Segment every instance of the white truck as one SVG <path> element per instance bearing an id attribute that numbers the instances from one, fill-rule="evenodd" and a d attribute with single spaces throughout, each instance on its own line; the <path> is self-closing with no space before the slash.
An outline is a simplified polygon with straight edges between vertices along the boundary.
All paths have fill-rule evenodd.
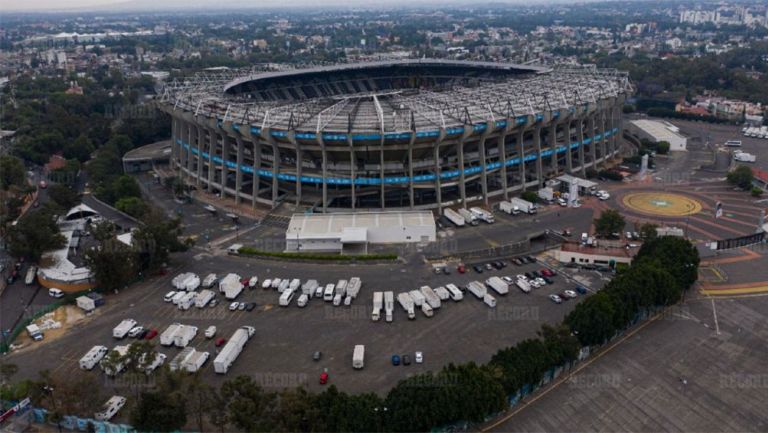
<path id="1" fill-rule="evenodd" d="M 483 298 L 483 302 L 490 307 L 493 308 L 496 306 L 496 299 L 490 294 L 486 294 Z"/>
<path id="2" fill-rule="evenodd" d="M 381 312 L 383 301 L 383 292 L 378 291 L 373 293 L 373 302 L 372 321 L 376 321 L 380 320 Z"/>
<path id="3" fill-rule="evenodd" d="M 184 326 L 179 323 L 173 323 L 166 328 L 166 330 L 161 333 L 160 338 L 160 344 L 164 346 L 169 346 L 173 345 L 176 333 L 181 326 Z"/>
<path id="4" fill-rule="evenodd" d="M 219 374 L 226 374 L 245 346 L 248 341 L 252 338 L 255 333 L 255 328 L 251 326 L 243 326 L 235 331 L 233 335 L 221 350 L 214 360 L 214 371 Z"/>
<path id="5" fill-rule="evenodd" d="M 178 290 L 187 291 L 193 291 L 197 289 L 201 284 L 200 277 L 196 274 L 189 272 L 180 274 L 172 279 L 172 286 Z"/>
<path id="6" fill-rule="evenodd" d="M 195 298 L 195 306 L 199 308 L 203 308 L 215 297 L 215 293 L 213 291 L 205 289 L 198 293 Z"/>
<path id="7" fill-rule="evenodd" d="M 325 286 L 323 294 L 323 300 L 327 302 L 332 301 L 334 296 L 335 285 L 332 283 L 330 283 Z"/>
<path id="8" fill-rule="evenodd" d="M 310 298 L 319 285 L 317 280 L 311 279 L 305 282 L 301 287 L 302 294 L 307 294 Z"/>
<path id="9" fill-rule="evenodd" d="M 463 208 L 459 208 L 458 213 L 465 219 L 465 223 L 469 224 L 473 226 L 477 226 L 478 224 L 478 220 L 476 216 L 471 212 L 467 209 Z"/>
<path id="10" fill-rule="evenodd" d="M 279 293 L 283 293 L 284 292 L 289 288 L 290 284 L 290 280 L 288 279 L 283 279 L 280 283 L 277 290 L 278 290 Z"/>
<path id="11" fill-rule="evenodd" d="M 519 289 L 525 293 L 530 293 L 531 291 L 531 287 L 529 283 L 529 282 L 524 279 L 517 279 L 515 283 Z"/>
<path id="12" fill-rule="evenodd" d="M 37 266 L 30 266 L 26 274 L 25 279 L 25 284 L 28 285 L 32 285 L 35 281 L 36 274 L 37 270 Z"/>
<path id="13" fill-rule="evenodd" d="M 98 345 L 91 348 L 79 361 L 79 367 L 84 370 L 92 370 L 101 360 L 108 352 L 108 347 Z"/>
<path id="14" fill-rule="evenodd" d="M 273 289 L 278 289 L 281 283 L 282 283 L 282 279 L 280 278 L 274 278 L 273 280 L 272 278 L 271 287 Z"/>
<path id="15" fill-rule="evenodd" d="M 346 289 L 348 284 L 347 280 L 342 279 L 337 282 L 335 286 L 335 296 L 339 296 L 344 297 L 346 294 Z"/>
<path id="16" fill-rule="evenodd" d="M 154 352 L 154 355 L 151 360 L 147 357 L 148 353 L 143 353 L 140 357 L 138 362 L 139 364 L 138 369 L 148 375 L 158 368 L 163 365 L 168 356 L 162 353 Z"/>
<path id="17" fill-rule="evenodd" d="M 410 290 L 409 294 L 413 300 L 416 307 L 421 307 L 422 304 L 425 303 L 425 298 L 421 291 L 417 290 Z"/>
<path id="18" fill-rule="evenodd" d="M 340 306 L 342 302 L 343 298 L 343 296 L 342 295 L 337 293 L 337 294 L 334 295 L 333 300 L 332 302 L 333 306 Z"/>
<path id="19" fill-rule="evenodd" d="M 195 348 L 187 347 L 177 354 L 171 361 L 169 365 L 171 371 L 175 371 L 184 370 L 193 373 L 199 370 L 203 366 L 210 356 L 210 352 L 197 351 Z"/>
<path id="20" fill-rule="evenodd" d="M 511 215 L 516 215 L 520 213 L 520 212 L 519 208 L 515 206 L 515 205 L 508 201 L 503 201 L 499 203 L 499 209 L 504 212 Z"/>
<path id="21" fill-rule="evenodd" d="M 185 311 L 189 309 L 195 302 L 196 296 L 196 292 L 185 292 L 184 296 L 180 300 L 177 305 L 178 309 Z"/>
<path id="22" fill-rule="evenodd" d="M 183 348 L 187 346 L 192 339 L 196 336 L 198 329 L 196 326 L 186 325 L 180 325 L 177 329 L 173 339 L 173 343 L 175 346 Z"/>
<path id="23" fill-rule="evenodd" d="M 483 298 L 487 292 L 486 286 L 478 281 L 470 281 L 467 286 L 467 290 L 469 291 L 479 299 Z"/>
<path id="24" fill-rule="evenodd" d="M 470 207 L 470 211 L 477 219 L 485 222 L 486 223 L 490 224 L 494 223 L 494 217 L 492 213 L 486 210 L 479 207 Z"/>
<path id="25" fill-rule="evenodd" d="M 229 300 L 233 300 L 238 297 L 243 290 L 243 285 L 241 282 L 241 278 L 238 274 L 230 273 L 225 276 L 219 283 L 219 291 L 224 293 L 225 298 Z"/>
<path id="26" fill-rule="evenodd" d="M 286 307 L 290 305 L 290 303 L 295 295 L 295 292 L 288 290 L 284 290 L 281 294 L 279 298 L 279 306 L 284 307 Z"/>
<path id="27" fill-rule="evenodd" d="M 346 296 L 344 302 L 345 305 L 351 305 L 352 300 L 354 300 L 358 295 L 362 285 L 362 280 L 358 277 L 352 277 L 348 282 L 346 289 Z"/>
<path id="28" fill-rule="evenodd" d="M 184 291 L 180 291 L 175 293 L 171 299 L 171 301 L 174 305 L 178 306 L 179 302 L 186 296 L 186 292 Z"/>
<path id="29" fill-rule="evenodd" d="M 513 206 L 517 208 L 519 212 L 521 212 L 529 214 L 533 214 L 537 213 L 536 205 L 524 199 L 515 197 L 510 200 L 510 202 Z"/>
<path id="30" fill-rule="evenodd" d="M 122 396 L 112 396 L 103 406 L 101 411 L 94 414 L 94 418 L 99 421 L 108 421 L 114 417 L 120 409 L 124 406 L 126 402 L 126 398 Z"/>
<path id="31" fill-rule="evenodd" d="M 394 295 L 392 291 L 385 291 L 384 294 L 384 302 L 385 318 L 386 322 L 393 322 L 394 299 Z"/>
<path id="32" fill-rule="evenodd" d="M 364 345 L 355 345 L 353 353 L 353 362 L 352 364 L 354 369 L 362 369 L 364 366 L 365 349 Z"/>
<path id="33" fill-rule="evenodd" d="M 489 278 L 485 281 L 486 285 L 492 289 L 500 295 L 506 295 L 509 291 L 509 284 L 497 276 L 494 276 Z"/>
<path id="34" fill-rule="evenodd" d="M 434 289 L 435 294 L 439 297 L 441 301 L 444 301 L 450 299 L 450 294 L 446 288 L 442 286 L 441 286 Z"/>
<path id="35" fill-rule="evenodd" d="M 411 320 L 415 319 L 415 315 L 414 304 L 413 300 L 409 294 L 409 293 L 405 292 L 403 293 L 399 293 L 397 297 L 399 303 L 404 310 L 407 314 L 409 319 Z"/>
<path id="36" fill-rule="evenodd" d="M 434 311 L 432 307 L 426 302 L 425 302 L 421 305 L 421 309 L 425 316 L 429 318 L 434 316 Z"/>
<path id="37" fill-rule="evenodd" d="M 208 289 L 212 288 L 215 284 L 217 280 L 217 275 L 214 273 L 209 273 L 203 280 L 201 284 L 202 288 Z"/>
<path id="38" fill-rule="evenodd" d="M 123 339 L 127 335 L 129 331 L 137 325 L 136 320 L 132 319 L 125 319 L 119 323 L 113 330 L 113 337 L 117 339 Z"/>
<path id="39" fill-rule="evenodd" d="M 733 159 L 736 161 L 741 162 L 756 162 L 756 156 L 752 154 L 744 152 L 738 151 L 734 151 L 733 155 Z"/>
<path id="40" fill-rule="evenodd" d="M 302 293 L 297 300 L 297 306 L 301 308 L 306 307 L 307 304 L 311 296 L 304 293 Z"/>
<path id="41" fill-rule="evenodd" d="M 541 189 L 537 192 L 538 197 L 548 202 L 552 202 L 554 199 L 554 190 L 550 187 L 546 187 Z"/>
<path id="42" fill-rule="evenodd" d="M 301 287 L 301 283 L 300 279 L 292 279 L 289 284 L 288 286 L 288 290 L 290 290 L 294 292 L 298 291 Z"/>
<path id="43" fill-rule="evenodd" d="M 433 309 L 437 309 L 441 307 L 441 300 L 430 286 L 423 286 L 419 288 L 421 292 L 424 296 L 425 300 Z"/>
<path id="44" fill-rule="evenodd" d="M 455 301 L 459 301 L 463 299 L 463 292 L 454 284 L 450 283 L 445 286 L 445 288 L 450 294 L 451 299 Z"/>
<path id="45" fill-rule="evenodd" d="M 443 211 L 443 215 L 457 227 L 461 227 L 465 226 L 466 222 L 463 216 L 458 213 L 452 209 L 446 207 Z"/>

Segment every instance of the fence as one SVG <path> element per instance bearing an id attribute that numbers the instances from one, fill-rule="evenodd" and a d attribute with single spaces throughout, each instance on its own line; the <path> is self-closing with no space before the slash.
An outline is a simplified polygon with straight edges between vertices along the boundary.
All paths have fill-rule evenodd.
<path id="1" fill-rule="evenodd" d="M 82 418 L 74 416 L 64 416 L 62 420 L 58 425 L 63 429 L 74 431 L 89 431 L 89 424 L 93 425 L 90 431 L 97 433 L 129 433 L 135 431 L 132 426 L 123 424 L 116 424 L 105 421 L 101 421 L 89 418 Z M 48 419 L 48 410 L 40 408 L 34 408 L 32 411 L 33 422 L 39 424 L 57 425 L 53 423 Z"/>
<path id="2" fill-rule="evenodd" d="M 12 343 L 21 333 L 25 331 L 26 327 L 34 321 L 46 314 L 47 314 L 68 302 L 69 301 L 59 301 L 40 308 L 41 309 L 31 316 L 21 321 L 12 331 L 9 336 L 4 336 L 3 340 L 0 344 L 0 353 L 6 353 L 9 349 Z"/>

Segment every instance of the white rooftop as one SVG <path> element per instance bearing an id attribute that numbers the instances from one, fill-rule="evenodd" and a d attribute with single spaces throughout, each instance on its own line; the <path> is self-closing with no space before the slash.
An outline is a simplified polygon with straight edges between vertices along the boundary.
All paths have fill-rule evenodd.
<path id="1" fill-rule="evenodd" d="M 286 233 L 286 239 L 300 238 L 305 239 L 323 239 L 331 237 L 343 238 L 346 242 L 365 242 L 367 229 L 402 227 L 425 227 L 435 229 L 435 223 L 433 215 L 430 211 L 388 211 L 384 212 L 359 212 L 320 214 L 293 214 Z"/>
<path id="2" fill-rule="evenodd" d="M 577 183 L 580 187 L 587 188 L 596 187 L 598 184 L 595 182 L 567 174 L 560 175 L 556 179 L 568 184 L 572 184 Z"/>
<path id="3" fill-rule="evenodd" d="M 666 121 L 653 120 L 649 119 L 632 120 L 631 123 L 648 134 L 654 137 L 658 141 L 666 141 L 670 142 L 678 140 L 683 140 L 686 138 L 679 132 L 679 128 Z"/>

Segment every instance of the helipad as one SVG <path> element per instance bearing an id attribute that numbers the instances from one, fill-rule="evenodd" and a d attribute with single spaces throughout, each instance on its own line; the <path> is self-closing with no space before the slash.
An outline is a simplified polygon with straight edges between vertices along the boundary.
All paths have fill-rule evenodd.
<path id="1" fill-rule="evenodd" d="M 680 194 L 653 192 L 629 193 L 623 197 L 623 203 L 628 209 L 651 215 L 674 217 L 679 216 L 685 216 L 695 214 L 701 211 L 702 207 L 701 202 Z"/>

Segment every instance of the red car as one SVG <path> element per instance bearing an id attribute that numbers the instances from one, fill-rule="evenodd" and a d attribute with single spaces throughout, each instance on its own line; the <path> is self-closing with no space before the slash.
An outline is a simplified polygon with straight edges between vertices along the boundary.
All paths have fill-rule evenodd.
<path id="1" fill-rule="evenodd" d="M 247 278 L 245 278 L 240 281 L 241 283 L 244 287 L 248 287 L 249 281 L 251 279 Z"/>
<path id="2" fill-rule="evenodd" d="M 220 338 L 216 340 L 215 345 L 217 347 L 223 346 L 226 342 L 226 339 L 224 338 Z"/>
<path id="3" fill-rule="evenodd" d="M 157 336 L 158 332 L 157 330 L 153 329 L 146 334 L 145 338 L 146 340 L 150 340 Z"/>
<path id="4" fill-rule="evenodd" d="M 319 382 L 322 386 L 323 385 L 327 384 L 329 376 L 326 372 L 322 372 L 320 376 Z"/>
<path id="5" fill-rule="evenodd" d="M 464 274 L 466 272 L 465 265 L 463 264 L 459 264 L 457 267 L 457 271 L 462 274 Z"/>
<path id="6" fill-rule="evenodd" d="M 543 268 L 540 272 L 543 276 L 551 277 L 556 275 L 555 272 L 547 268 Z"/>

